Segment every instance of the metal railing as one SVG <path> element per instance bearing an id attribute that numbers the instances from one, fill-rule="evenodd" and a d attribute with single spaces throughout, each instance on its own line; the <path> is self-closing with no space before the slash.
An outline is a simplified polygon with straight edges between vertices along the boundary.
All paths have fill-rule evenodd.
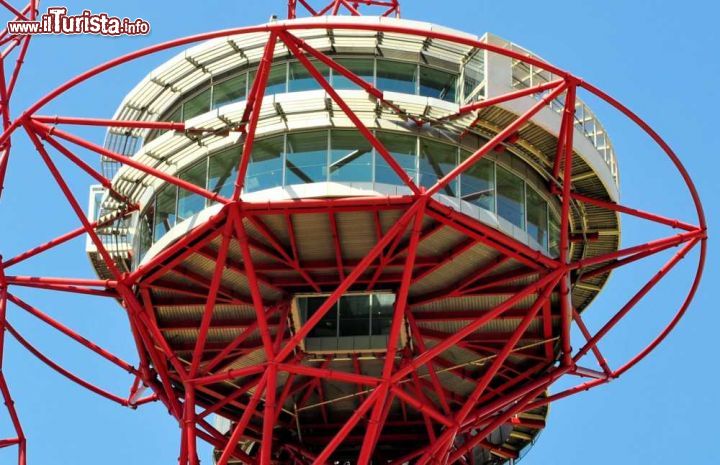
<path id="1" fill-rule="evenodd" d="M 619 185 L 619 176 L 614 148 L 606 131 L 596 116 L 582 100 L 576 98 L 575 111 L 575 128 L 582 133 L 585 137 L 597 150 L 610 170 L 616 185 Z M 547 83 L 560 78 L 545 70 L 517 59 L 512 59 L 512 87 L 517 90 Z M 509 42 L 507 48 L 513 51 L 527 55 L 537 59 L 541 59 L 527 50 Z M 560 98 L 551 102 L 550 107 L 555 111 L 561 114 L 564 109 L 564 99 Z"/>

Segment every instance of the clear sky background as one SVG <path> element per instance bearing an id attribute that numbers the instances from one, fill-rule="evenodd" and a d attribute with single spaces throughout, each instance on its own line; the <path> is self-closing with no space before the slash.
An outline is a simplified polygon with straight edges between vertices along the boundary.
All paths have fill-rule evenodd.
<path id="1" fill-rule="evenodd" d="M 720 38 L 716 21 L 720 10 L 713 1 L 602 1 L 508 2 L 477 0 L 404 0 L 404 18 L 426 20 L 473 33 L 493 32 L 524 46 L 557 65 L 571 71 L 623 101 L 655 127 L 677 151 L 696 182 L 706 207 L 712 237 L 718 212 L 718 152 L 716 143 Z M 712 239 L 705 278 L 687 317 L 659 349 L 622 378 L 605 387 L 553 404 L 547 429 L 523 463 L 529 465 L 720 463 L 715 431 L 720 413 L 718 397 L 718 330 L 720 318 L 713 290 L 718 288 L 717 256 Z M 112 404 L 60 378 L 10 340 L 4 367 L 29 439 L 29 464 L 176 464 L 179 447 L 179 427 L 157 403 L 132 412 Z M 63 3 L 72 13 L 87 8 L 120 16 L 142 17 L 152 24 L 152 34 L 141 38 L 37 37 L 33 41 L 13 105 L 16 114 L 57 85 L 94 65 L 140 47 L 191 34 L 264 22 L 272 14 L 285 15 L 284 0 L 248 1 L 125 0 L 121 1 L 70 1 Z M 78 224 L 25 138 L 16 136 L 5 196 L 0 204 L 0 252 L 7 257 L 75 228 Z M 593 105 L 612 137 L 620 163 L 623 203 L 695 222 L 688 196 L 666 158 L 638 131 L 605 105 Z M 19 289 L 17 294 L 132 362 L 136 359 L 126 320 L 119 305 L 103 300 Z M 643 346 L 668 321 L 689 284 L 698 254 L 692 254 L 655 290 L 622 329 L 612 334 L 602 346 L 615 367 Z M 44 109 L 43 114 L 110 117 L 125 93 L 154 66 L 176 52 L 136 62 L 91 81 Z M 126 394 L 131 377 L 91 356 L 13 307 L 9 319 L 33 342 L 64 364 L 112 391 Z M 660 256 L 613 275 L 609 286 L 585 314 L 589 324 L 597 329 L 668 257 Z M 12 270 L 12 274 L 93 277 L 81 239 Z M 623 242 L 626 246 L 669 235 L 672 231 L 624 217 Z M 90 179 L 62 164 L 73 190 L 85 203 Z M 100 143 L 102 130 L 73 130 Z M 13 463 L 15 450 L 0 451 L 0 464 Z M 11 434 L 6 420 L 0 412 L 0 438 Z M 204 447 L 202 461 L 210 463 L 209 448 Z"/>

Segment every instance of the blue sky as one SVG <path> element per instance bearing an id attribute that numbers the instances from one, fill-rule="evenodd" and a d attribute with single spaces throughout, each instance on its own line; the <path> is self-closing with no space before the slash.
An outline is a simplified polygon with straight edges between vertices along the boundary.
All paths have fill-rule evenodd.
<path id="1" fill-rule="evenodd" d="M 713 138 L 716 133 L 717 81 L 720 69 L 716 3 L 708 1 L 612 1 L 502 2 L 478 0 L 404 1 L 404 18 L 426 20 L 473 33 L 489 31 L 529 48 L 541 56 L 595 84 L 627 104 L 658 130 L 678 153 L 694 179 L 704 202 L 712 236 L 720 200 L 716 173 L 720 166 Z M 547 429 L 523 463 L 530 465 L 630 463 L 720 463 L 720 452 L 712 439 L 720 409 L 717 398 L 718 370 L 717 330 L 720 320 L 711 290 L 718 285 L 717 256 L 712 241 L 704 281 L 686 318 L 660 348 L 626 375 L 608 386 L 553 404 Z M 30 464 L 81 464 L 172 463 L 177 460 L 179 432 L 177 426 L 160 405 L 149 405 L 137 411 L 124 410 L 66 381 L 10 342 L 4 367 L 29 439 Z M 13 104 L 16 114 L 57 85 L 96 64 L 137 48 L 184 35 L 263 22 L 273 13 L 284 15 L 285 3 L 281 0 L 262 2 L 127 0 L 122 2 L 70 1 L 63 3 L 72 13 L 87 8 L 120 16 L 143 17 L 153 25 L 149 37 L 123 38 L 77 37 L 39 37 L 34 39 Z M 7 257 L 76 227 L 72 214 L 26 140 L 16 136 L 5 195 L 0 203 L 0 252 Z M 605 105 L 594 106 L 613 139 L 620 164 L 622 199 L 626 204 L 693 221 L 688 195 L 667 160 L 643 135 Z M 135 358 L 127 323 L 119 306 L 99 299 L 17 290 L 22 297 L 134 363 Z M 621 363 L 663 326 L 680 300 L 679 291 L 687 289 L 696 258 L 693 253 L 633 313 L 627 325 L 609 336 L 603 348 L 612 362 Z M 41 111 L 46 114 L 110 117 L 123 95 L 168 54 L 140 61 L 85 84 Z M 12 308 L 9 320 L 42 349 L 100 385 L 125 394 L 132 379 Z M 587 312 L 588 323 L 595 328 L 637 290 L 667 256 L 646 261 L 614 275 L 608 288 Z M 93 276 L 79 239 L 13 270 L 14 274 L 61 276 Z M 623 244 L 632 245 L 671 233 L 646 222 L 623 218 Z M 71 187 L 84 201 L 90 180 L 65 165 Z M 74 130 L 99 142 L 101 130 Z M 0 451 L 0 463 L 10 463 L 15 451 Z M 7 422 L 0 412 L 0 437 L 7 436 Z M 204 448 L 204 463 L 210 463 L 209 450 Z"/>

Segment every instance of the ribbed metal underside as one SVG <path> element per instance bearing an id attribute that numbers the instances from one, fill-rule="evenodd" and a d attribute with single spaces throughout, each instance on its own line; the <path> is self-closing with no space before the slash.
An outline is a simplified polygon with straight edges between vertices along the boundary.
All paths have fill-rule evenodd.
<path id="1" fill-rule="evenodd" d="M 425 216 L 409 298 L 410 308 L 421 334 L 409 337 L 408 350 L 417 349 L 419 342 L 430 348 L 500 304 L 539 276 L 525 265 L 482 243 L 468 246 L 468 236 Z M 297 250 L 302 267 L 323 291 L 330 292 L 340 283 L 340 275 L 329 213 L 293 212 L 291 208 L 286 214 L 265 214 L 243 222 L 250 237 L 252 259 L 257 271 L 260 290 L 266 307 L 291 299 L 294 294 L 309 292 L 312 288 L 300 273 L 275 258 L 267 233 L 288 251 Z M 208 237 L 205 245 L 162 274 L 150 287 L 155 316 L 165 338 L 181 360 L 189 360 L 196 342 L 221 239 Z M 432 365 L 454 410 L 463 404 L 496 352 L 501 349 L 537 297 L 534 293 L 499 317 L 482 326 L 461 342 L 441 354 Z M 312 449 L 329 428 L 341 426 L 356 409 L 364 394 L 354 384 L 323 380 L 286 399 L 280 419 L 287 429 L 286 433 Z M 204 359 L 208 361 L 256 321 L 240 245 L 233 239 L 206 345 Z M 531 324 L 500 372 L 491 382 L 491 388 L 500 386 L 545 361 L 549 366 L 557 356 L 556 338 L 559 328 L 557 297 L 553 297 L 550 303 Z M 378 241 L 377 217 L 383 234 L 397 222 L 404 210 L 387 208 L 380 211 L 334 212 L 343 272 L 348 274 Z M 355 354 L 300 354 L 303 365 L 380 377 L 384 360 L 383 352 Z M 427 435 L 421 414 L 395 400 L 384 433 L 396 439 L 399 434 L 413 440 L 420 440 Z M 544 422 L 546 410 L 542 408 L 522 415 L 535 418 L 504 432 L 497 451 L 504 450 L 511 456 L 531 440 Z M 255 329 L 234 353 L 213 371 L 219 372 L 261 364 L 266 361 L 259 332 Z M 377 275 L 376 289 L 397 290 L 404 266 L 410 231 L 406 230 L 388 262 Z M 201 393 L 210 404 L 252 379 L 247 377 L 204 387 Z M 429 370 L 425 366 L 418 371 L 422 394 L 441 410 L 440 398 L 431 383 Z M 365 290 L 378 269 L 376 261 L 350 290 Z M 241 405 L 231 403 L 223 412 L 229 417 L 236 417 L 241 411 Z M 271 334 L 276 337 L 280 318 L 276 314 L 269 317 Z M 463 285 L 480 290 L 464 296 L 454 296 L 454 292 Z M 354 441 L 352 435 L 340 451 L 351 454 Z M 283 390 L 286 378 L 280 378 L 278 390 Z M 258 432 L 261 418 L 257 417 L 253 424 Z M 393 423 L 405 425 L 394 432 Z M 395 443 L 394 453 L 402 452 Z M 408 428 L 406 421 L 418 427 Z"/>

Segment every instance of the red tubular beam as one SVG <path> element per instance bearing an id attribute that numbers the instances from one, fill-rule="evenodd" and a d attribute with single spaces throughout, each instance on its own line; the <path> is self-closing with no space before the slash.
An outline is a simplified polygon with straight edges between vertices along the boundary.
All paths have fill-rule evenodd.
<path id="1" fill-rule="evenodd" d="M 58 186 L 95 246 L 102 257 L 110 273 L 118 280 L 121 278 L 121 274 L 115 262 L 104 246 L 102 241 L 91 227 L 84 211 L 70 189 L 67 183 L 64 179 L 49 155 L 39 138 L 30 125 L 25 125 L 24 127 L 31 141 L 47 167 Z"/>
<path id="2" fill-rule="evenodd" d="M 196 228 L 189 233 L 185 235 L 175 243 L 169 246 L 153 257 L 149 262 L 141 264 L 138 268 L 129 275 L 128 282 L 137 282 L 142 280 L 143 284 L 148 284 L 152 283 L 168 270 L 173 268 L 181 263 L 191 254 L 203 247 L 209 242 L 213 240 L 219 234 L 218 225 L 226 217 L 227 209 L 223 209 L 216 215 L 212 217 L 204 224 Z M 203 238 L 207 233 L 208 237 Z"/>
<path id="3" fill-rule="evenodd" d="M 59 129 L 48 126 L 44 124 L 32 121 L 31 125 L 37 129 L 43 139 L 48 139 L 53 135 L 91 151 L 120 163 L 126 165 L 186 190 L 199 195 L 212 201 L 225 204 L 230 201 L 216 193 L 208 191 L 193 184 L 136 161 L 131 157 L 124 156 L 116 153 Z"/>
<path id="4" fill-rule="evenodd" d="M 211 360 L 207 364 L 203 366 L 201 372 L 204 374 L 214 369 L 219 364 L 228 357 L 230 353 L 242 344 L 258 327 L 258 321 L 256 320 L 239 335 Z M 266 318 L 270 316 L 277 311 L 277 307 L 273 307 L 266 312 Z"/>
<path id="5" fill-rule="evenodd" d="M 306 52 L 336 72 L 342 75 L 367 92 L 371 96 L 375 98 L 398 115 L 412 118 L 417 123 L 421 123 L 420 119 L 415 118 L 407 114 L 407 112 L 395 104 L 385 99 L 382 91 L 369 83 L 348 69 L 326 55 L 312 47 L 305 41 L 295 36 L 292 36 L 296 44 Z"/>
<path id="6" fill-rule="evenodd" d="M 378 139 L 372 133 L 349 106 L 309 60 L 302 51 L 299 50 L 294 37 L 286 32 L 281 32 L 280 36 L 287 47 L 303 65 L 308 71 L 330 96 L 333 101 L 339 106 L 350 120 L 351 120 L 358 130 L 383 158 L 404 183 L 416 195 L 420 194 L 420 191 L 408 174 L 397 162 L 392 155 Z"/>
<path id="7" fill-rule="evenodd" d="M 392 386 L 391 389 L 396 396 L 419 412 L 423 414 L 427 415 L 439 423 L 449 428 L 455 427 L 455 422 L 433 408 L 428 404 L 422 402 L 408 394 L 403 389 L 398 386 Z"/>
<path id="8" fill-rule="evenodd" d="M 707 251 L 707 239 L 700 241 L 701 246 L 695 278 L 690 289 L 677 313 L 670 322 L 656 338 L 648 344 L 645 348 L 629 361 L 614 372 L 612 376 L 618 377 L 642 360 L 660 344 L 676 326 L 685 313 L 693 299 L 702 277 Z"/>
<path id="9" fill-rule="evenodd" d="M 583 271 L 580 276 L 581 282 L 589 278 L 605 273 L 647 257 L 676 246 L 676 244 L 671 243 L 655 248 L 651 248 L 647 250 L 630 256 L 623 259 L 613 261 L 608 264 L 589 271 Z"/>
<path id="10" fill-rule="evenodd" d="M 354 428 L 360 420 L 366 413 L 372 405 L 376 402 L 378 397 L 382 394 L 383 389 L 375 389 L 361 404 L 355 411 L 353 414 L 317 457 L 312 465 L 325 465 L 325 462 L 329 459 L 332 454 Z"/>
<path id="11" fill-rule="evenodd" d="M 189 372 L 189 377 L 195 377 L 199 368 L 205 347 L 206 338 L 210 329 L 211 322 L 214 312 L 219 289 L 221 285 L 223 273 L 226 269 L 228 252 L 230 246 L 232 221 L 229 219 L 224 228 L 220 247 L 215 265 L 207 298 L 203 313 L 195 346 L 193 352 L 191 366 Z"/>
<path id="12" fill-rule="evenodd" d="M 31 119 L 38 122 L 54 125 L 62 124 L 88 126 L 111 127 L 139 129 L 185 131 L 186 127 L 184 122 L 146 121 L 117 120 L 111 119 L 73 117 L 33 115 Z"/>
<path id="13" fill-rule="evenodd" d="M 265 398 L 263 414 L 262 437 L 260 447 L 260 465 L 271 465 L 272 458 L 273 433 L 275 425 L 276 394 L 277 386 L 277 365 L 272 364 L 268 367 L 267 374 L 267 380 L 265 392 Z"/>
<path id="14" fill-rule="evenodd" d="M 55 371 L 77 384 L 107 399 L 117 403 L 122 406 L 129 406 L 128 400 L 104 390 L 77 376 L 50 359 L 37 349 L 19 334 L 10 324 L 6 322 L 6 327 L 9 333 L 24 347 L 37 358 Z"/>
<path id="15" fill-rule="evenodd" d="M 236 425 L 231 434 L 226 444 L 220 457 L 217 462 L 217 465 L 227 465 L 233 451 L 243 435 L 253 415 L 256 410 L 266 386 L 268 377 L 266 372 L 260 381 L 247 407 L 243 413 L 240 420 Z"/>
<path id="16" fill-rule="evenodd" d="M 426 195 L 431 196 L 435 194 L 460 175 L 472 166 L 479 160 L 517 131 L 531 118 L 566 89 L 567 85 L 564 81 L 545 97 L 544 97 L 526 112 L 510 124 L 491 139 L 484 145 L 437 182 L 434 186 L 427 190 Z"/>
<path id="17" fill-rule="evenodd" d="M 576 200 L 603 208 L 627 214 L 662 224 L 675 228 L 683 229 L 687 231 L 691 231 L 699 229 L 699 227 L 676 219 L 670 218 L 621 205 L 616 203 L 596 199 L 576 193 L 571 193 L 570 196 Z"/>
<path id="18" fill-rule="evenodd" d="M 88 164 L 82 160 L 61 144 L 54 139 L 48 138 L 45 140 L 59 152 L 84 171 L 99 183 L 113 195 L 117 198 L 128 204 L 130 203 L 126 196 L 119 193 L 113 188 L 111 180 L 107 179 Z"/>
<path id="19" fill-rule="evenodd" d="M 408 252 L 401 282 L 397 296 L 389 336 L 387 340 L 387 349 L 382 376 L 384 382 L 389 383 L 392 375 L 398 343 L 408 305 L 408 296 L 413 272 L 415 268 L 415 263 L 425 209 L 426 201 L 422 201 L 422 205 L 417 211 L 411 231 L 410 242 L 408 246 Z M 367 465 L 370 461 L 379 435 L 382 430 L 382 423 L 381 419 L 388 396 L 388 389 L 385 385 L 375 404 L 363 442 L 358 460 L 358 465 Z"/>
<path id="20" fill-rule="evenodd" d="M 543 392 L 547 386 L 542 386 L 530 393 L 508 410 L 499 414 L 497 418 L 464 444 L 458 448 L 450 455 L 449 459 L 446 463 L 449 465 L 454 463 L 484 440 L 490 433 L 503 424 L 510 418 L 525 408 L 525 406 Z"/>
<path id="21" fill-rule="evenodd" d="M 276 360 L 283 361 L 319 322 L 337 301 L 356 280 L 360 277 L 394 237 L 397 234 L 404 228 L 406 223 L 411 219 L 421 205 L 417 200 L 405 212 L 401 218 L 390 228 L 386 234 L 368 253 L 346 278 L 326 300 L 321 306 L 295 334 L 277 355 Z"/>
<path id="22" fill-rule="evenodd" d="M 80 227 L 43 244 L 18 255 L 4 262 L 3 266 L 7 268 L 53 248 L 80 236 L 85 233 L 84 227 Z M 90 224 L 93 229 L 99 228 L 109 224 L 130 214 L 136 210 L 135 205 L 127 210 L 113 215 L 101 222 L 97 221 Z"/>
<path id="23" fill-rule="evenodd" d="M 232 370 L 203 377 L 201 377 L 189 380 L 190 383 L 194 385 L 207 385 L 219 382 L 231 380 L 237 378 L 261 373 L 265 371 L 265 364 Z"/>
<path id="24" fill-rule="evenodd" d="M 591 335 L 588 329 L 577 310 L 574 307 L 572 310 L 573 314 L 573 318 L 587 342 L 591 341 Z M 593 353 L 604 372 L 608 376 L 612 376 L 612 371 L 608 365 L 606 360 L 599 349 L 596 343 L 592 348 Z"/>
<path id="25" fill-rule="evenodd" d="M 484 244 L 488 244 L 502 253 L 515 259 L 532 269 L 538 270 L 544 268 L 554 269 L 558 267 L 558 263 L 554 260 L 520 242 L 505 235 L 496 229 L 473 220 L 459 212 L 432 199 L 429 204 L 428 215 L 437 220 L 471 237 Z"/>
<path id="26" fill-rule="evenodd" d="M 277 370 L 303 376 L 309 376 L 317 378 L 332 380 L 336 381 L 368 386 L 377 386 L 381 383 L 380 379 L 374 377 L 347 372 L 335 371 L 329 369 L 319 368 L 315 368 L 303 365 L 297 365 L 284 363 L 280 363 Z"/>
<path id="27" fill-rule="evenodd" d="M 248 34 L 258 32 L 324 29 L 331 29 L 335 28 L 379 32 L 391 32 L 403 34 L 418 34 L 415 27 L 374 23 L 372 24 L 350 23 L 339 20 L 330 20 L 319 25 L 308 23 L 289 23 L 270 24 L 217 31 L 181 38 L 147 47 L 116 58 L 95 67 L 77 76 L 54 89 L 27 109 L 24 115 L 31 115 L 63 93 L 85 81 L 106 71 L 142 57 L 165 50 L 207 40 L 239 34 Z M 431 39 L 445 40 L 477 48 L 519 60 L 561 77 L 567 77 L 568 73 L 539 59 L 517 52 L 474 39 L 440 31 L 422 31 L 422 34 Z M 0 147 L 4 144 L 10 136 L 12 132 L 22 124 L 24 118 L 17 118 L 0 137 Z M 582 83 L 583 86 L 610 102 L 610 98 L 595 88 L 586 83 Z"/>
<path id="28" fill-rule="evenodd" d="M 698 240 L 696 238 L 684 246 L 666 262 L 660 270 L 630 299 L 587 343 L 573 358 L 576 363 L 579 360 L 607 334 L 637 303 L 640 300 L 682 259 L 686 256 L 689 251 L 696 245 Z"/>
<path id="29" fill-rule="evenodd" d="M 235 230 L 243 258 L 243 264 L 246 271 L 246 275 L 258 324 L 258 330 L 260 334 L 267 360 L 273 360 L 275 355 L 273 347 L 273 343 L 265 313 L 264 305 L 258 281 L 248 243 L 248 238 L 242 218 L 233 215 L 227 220 L 234 224 Z M 275 387 L 276 381 L 272 380 L 268 380 L 268 388 Z"/>
<path id="30" fill-rule="evenodd" d="M 705 239 L 707 235 L 706 231 L 701 229 L 687 232 L 649 242 L 645 244 L 630 247 L 614 252 L 569 263 L 568 266 L 569 270 L 579 269 L 602 263 L 639 252 L 654 250 L 658 251 L 663 250 L 668 246 L 675 246 L 696 239 Z"/>
<path id="31" fill-rule="evenodd" d="M 128 363 L 67 327 L 58 322 L 41 311 L 31 306 L 13 295 L 8 293 L 8 300 L 50 326 L 57 330 L 114 364 L 126 371 L 132 374 L 139 375 L 137 369 Z"/>
<path id="32" fill-rule="evenodd" d="M 469 113 L 485 108 L 516 99 L 542 92 L 559 86 L 563 84 L 563 80 L 556 80 L 532 87 L 507 93 L 493 98 L 461 106 L 457 113 L 440 118 L 442 122 L 459 118 Z"/>
<path id="33" fill-rule="evenodd" d="M 461 409 L 456 415 L 454 421 L 455 426 L 446 430 L 436 442 L 433 453 L 436 459 L 443 457 L 459 431 L 460 425 L 464 422 L 483 394 L 490 383 L 507 359 L 530 325 L 534 320 L 540 309 L 549 298 L 558 278 L 544 286 L 546 287 L 526 314 L 511 336 L 478 381 L 471 395 L 470 395 Z M 431 457 L 428 457 L 419 463 L 422 463 Z"/>
<path id="34" fill-rule="evenodd" d="M 445 340 L 437 344 L 427 351 L 421 354 L 413 360 L 405 367 L 397 371 L 393 377 L 393 382 L 397 382 L 412 371 L 417 369 L 421 366 L 466 337 L 485 324 L 505 312 L 527 296 L 535 292 L 549 283 L 554 281 L 563 270 L 559 270 L 550 273 L 535 283 L 528 286 L 517 294 L 509 298 L 494 309 L 487 312 Z"/>
<path id="35" fill-rule="evenodd" d="M 243 122 L 249 117 L 249 125 L 243 145 L 243 149 L 233 192 L 231 198 L 236 201 L 239 199 L 243 188 L 248 167 L 255 139 L 255 135 L 262 107 L 263 100 L 277 39 L 277 33 L 271 32 L 265 47 L 263 56 L 257 71 L 250 94 L 246 102 L 246 107 Z"/>

